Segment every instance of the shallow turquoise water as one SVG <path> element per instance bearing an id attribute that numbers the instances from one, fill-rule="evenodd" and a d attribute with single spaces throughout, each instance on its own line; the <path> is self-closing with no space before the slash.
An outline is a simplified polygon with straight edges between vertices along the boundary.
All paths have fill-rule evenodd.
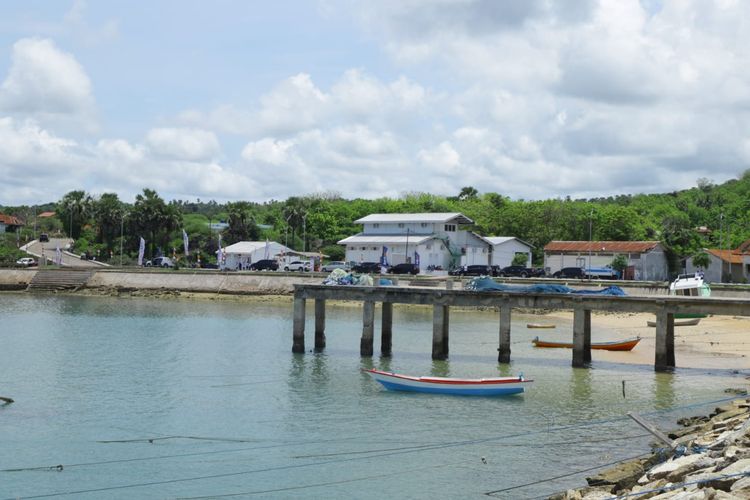
<path id="1" fill-rule="evenodd" d="M 746 386 L 745 374 L 724 370 L 679 370 L 673 374 L 655 374 L 651 366 L 630 366 L 594 361 L 592 369 L 571 369 L 569 350 L 533 350 L 523 316 L 514 316 L 512 365 L 496 364 L 497 316 L 491 313 L 452 312 L 450 361 L 434 362 L 430 359 L 432 311 L 428 309 L 395 309 L 392 359 L 360 359 L 361 308 L 330 306 L 327 312 L 327 348 L 324 354 L 291 354 L 291 305 L 4 294 L 0 296 L 0 395 L 14 398 L 16 403 L 0 407 L 0 498 L 466 498 L 518 498 L 533 498 L 583 484 L 590 471 L 553 481 L 538 481 L 579 471 L 645 452 L 651 439 L 624 414 L 636 410 L 664 428 L 671 428 L 678 416 L 706 413 L 725 397 L 724 388 Z M 359 369 L 371 366 L 404 373 L 479 377 L 522 373 L 537 382 L 526 395 L 501 398 L 469 398 L 386 392 Z M 312 348 L 312 317 L 308 320 L 307 348 Z M 501 490 L 529 483 L 537 484 L 505 491 Z"/>

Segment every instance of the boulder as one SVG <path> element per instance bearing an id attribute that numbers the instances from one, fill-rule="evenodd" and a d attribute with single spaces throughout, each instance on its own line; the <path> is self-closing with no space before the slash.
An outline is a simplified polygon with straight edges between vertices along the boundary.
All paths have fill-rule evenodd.
<path id="1" fill-rule="evenodd" d="M 681 470 L 686 470 L 681 475 L 681 477 L 702 467 L 694 466 L 697 463 L 701 463 L 707 459 L 712 460 L 701 454 L 694 454 L 692 455 L 687 455 L 672 459 L 657 466 L 648 471 L 647 475 L 650 480 L 654 480 L 667 477 L 669 475 Z"/>
<path id="2" fill-rule="evenodd" d="M 624 489 L 629 489 L 636 485 L 639 478 L 644 474 L 645 470 L 644 465 L 647 461 L 640 459 L 620 463 L 617 467 L 602 472 L 594 476 L 586 478 L 589 486 L 610 486 L 610 491 L 612 492 Z"/>

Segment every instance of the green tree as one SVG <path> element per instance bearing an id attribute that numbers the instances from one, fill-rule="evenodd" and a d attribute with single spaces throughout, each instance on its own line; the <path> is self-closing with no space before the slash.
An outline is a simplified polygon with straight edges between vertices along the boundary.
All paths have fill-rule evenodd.
<path id="1" fill-rule="evenodd" d="M 97 230 L 97 242 L 104 244 L 107 249 L 111 250 L 114 248 L 116 239 L 119 238 L 121 227 L 122 219 L 124 215 L 124 206 L 115 193 L 105 193 L 98 199 L 93 201 L 92 208 L 93 217 Z"/>
<path id="2" fill-rule="evenodd" d="M 136 196 L 131 215 L 132 226 L 137 232 L 146 234 L 149 243 L 150 255 L 154 255 L 156 245 L 166 251 L 171 232 L 176 230 L 181 224 L 181 214 L 176 203 L 168 204 L 152 189 L 144 188 L 143 193 Z"/>
<path id="3" fill-rule="evenodd" d="M 227 244 L 231 244 L 241 241 L 258 241 L 260 232 L 251 212 L 251 204 L 247 202 L 235 202 L 227 204 L 228 218 L 229 227 L 224 232 Z"/>
<path id="4" fill-rule="evenodd" d="M 711 261 L 710 256 L 705 252 L 701 252 L 693 256 L 692 261 L 693 259 L 693 265 L 698 268 L 707 269 L 709 268 Z"/>
<path id="5" fill-rule="evenodd" d="M 624 271 L 628 266 L 628 260 L 626 256 L 621 254 L 615 256 L 610 265 L 616 271 L 618 271 L 619 275 L 622 277 Z"/>
<path id="6" fill-rule="evenodd" d="M 82 190 L 75 190 L 67 193 L 56 205 L 56 213 L 69 237 L 75 240 L 80 237 L 81 229 L 88 221 L 92 211 L 93 202 L 91 196 Z"/>

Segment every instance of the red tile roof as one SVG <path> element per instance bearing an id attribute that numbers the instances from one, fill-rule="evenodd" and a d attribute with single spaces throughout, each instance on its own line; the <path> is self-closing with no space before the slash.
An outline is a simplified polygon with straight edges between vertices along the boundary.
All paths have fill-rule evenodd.
<path id="1" fill-rule="evenodd" d="M 743 264 L 743 255 L 747 255 L 735 250 L 706 249 L 706 252 L 717 257 L 723 261 L 728 263 L 735 264 Z"/>
<path id="2" fill-rule="evenodd" d="M 38 215 L 39 218 L 47 218 L 52 217 L 56 215 L 56 212 L 52 211 L 46 211 L 39 214 Z"/>
<path id="3" fill-rule="evenodd" d="M 18 226 L 22 226 L 24 225 L 19 219 L 14 216 L 4 215 L 5 214 L 0 214 L 0 223 L 4 223 L 6 225 Z"/>
<path id="4" fill-rule="evenodd" d="M 602 252 L 644 253 L 653 249 L 660 243 L 657 241 L 552 241 L 544 247 L 544 252 Z"/>

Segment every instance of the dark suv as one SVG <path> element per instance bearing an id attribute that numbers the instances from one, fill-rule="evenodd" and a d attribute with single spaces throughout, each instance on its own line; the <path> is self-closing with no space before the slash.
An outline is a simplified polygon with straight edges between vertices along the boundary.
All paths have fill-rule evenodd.
<path id="1" fill-rule="evenodd" d="M 544 276 L 544 269 L 538 269 L 530 268 L 523 266 L 519 266 L 507 266 L 499 270 L 497 276 L 516 277 L 533 277 Z"/>
<path id="2" fill-rule="evenodd" d="M 491 276 L 494 274 L 491 266 L 487 265 L 471 265 L 460 267 L 448 273 L 452 275 L 465 276 Z"/>
<path id="3" fill-rule="evenodd" d="M 357 264 L 352 267 L 352 271 L 358 273 L 379 273 L 381 269 L 381 264 L 378 262 L 362 262 Z"/>
<path id="4" fill-rule="evenodd" d="M 255 262 L 251 264 L 249 269 L 256 271 L 269 270 L 274 271 L 278 270 L 279 266 L 278 262 L 273 259 L 264 259 Z"/>
<path id="5" fill-rule="evenodd" d="M 419 268 L 416 264 L 412 263 L 401 263 L 390 267 L 388 270 L 388 273 L 395 274 L 408 274 L 417 275 L 419 272 Z"/>
<path id="6" fill-rule="evenodd" d="M 583 279 L 586 277 L 585 273 L 583 269 L 579 267 L 566 267 L 552 274 L 553 278 L 574 278 Z"/>

